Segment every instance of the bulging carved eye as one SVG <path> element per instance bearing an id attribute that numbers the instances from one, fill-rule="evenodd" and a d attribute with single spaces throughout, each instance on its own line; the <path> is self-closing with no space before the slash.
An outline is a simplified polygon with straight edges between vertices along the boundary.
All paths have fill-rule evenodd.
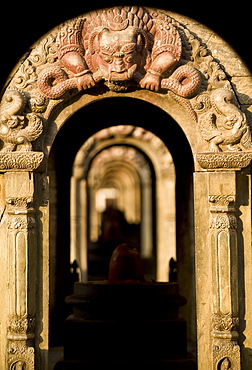
<path id="1" fill-rule="evenodd" d="M 104 46 L 100 46 L 100 52 L 103 60 L 107 63 L 111 64 L 113 60 L 112 53 L 113 53 L 113 49 L 112 47 L 107 45 L 102 45 Z"/>
<path id="2" fill-rule="evenodd" d="M 104 61 L 109 64 L 111 64 L 113 60 L 113 58 L 107 55 L 102 54 L 104 55 L 102 55 Z"/>
<path id="3" fill-rule="evenodd" d="M 121 52 L 125 54 L 132 53 L 134 52 L 136 44 L 134 43 L 128 43 L 124 45 L 123 45 L 121 49 Z"/>
<path id="4" fill-rule="evenodd" d="M 128 63 L 131 63 L 133 60 L 134 55 L 132 54 L 130 54 L 125 57 L 125 61 Z"/>

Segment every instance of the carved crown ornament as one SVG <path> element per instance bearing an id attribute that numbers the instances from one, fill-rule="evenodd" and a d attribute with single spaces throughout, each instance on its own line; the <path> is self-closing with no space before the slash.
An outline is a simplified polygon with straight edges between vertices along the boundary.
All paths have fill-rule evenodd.
<path id="1" fill-rule="evenodd" d="M 197 159 L 202 168 L 239 168 L 246 167 L 252 159 L 252 148 L 250 131 L 245 115 L 239 108 L 235 100 L 231 85 L 223 69 L 200 39 L 185 26 L 168 15 L 152 9 L 138 6 L 121 6 L 95 11 L 68 21 L 53 30 L 36 44 L 28 56 L 20 65 L 10 82 L 3 96 L 0 109 L 0 170 L 37 170 L 43 159 L 43 134 L 46 130 L 51 112 L 54 107 L 78 94 L 94 94 L 97 89 L 101 95 L 109 90 L 122 93 L 140 89 L 149 90 L 156 94 L 166 94 L 177 102 L 192 119 L 196 133 L 209 147 L 208 151 L 196 154 Z"/>

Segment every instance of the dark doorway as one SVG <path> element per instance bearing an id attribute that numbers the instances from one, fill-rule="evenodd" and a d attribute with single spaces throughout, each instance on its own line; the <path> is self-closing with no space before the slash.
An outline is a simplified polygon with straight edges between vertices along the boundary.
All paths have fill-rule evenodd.
<path id="1" fill-rule="evenodd" d="M 191 332 L 190 336 L 195 338 L 195 323 L 192 318 L 195 314 L 195 290 L 193 257 L 194 253 L 193 204 L 192 176 L 193 172 L 193 160 L 191 150 L 187 140 L 180 126 L 165 112 L 159 108 L 145 101 L 129 98 L 110 98 L 95 102 L 78 111 L 66 122 L 57 135 L 50 154 L 48 169 L 51 180 L 51 197 L 52 201 L 50 215 L 50 295 L 50 346 L 61 345 L 63 323 L 68 313 L 64 302 L 65 296 L 71 293 L 72 287 L 72 281 L 70 271 L 70 180 L 74 158 L 80 147 L 87 139 L 98 131 L 112 125 L 136 125 L 152 132 L 164 142 L 173 157 L 176 171 L 176 206 L 177 228 L 177 251 L 178 277 L 181 293 L 188 298 L 189 308 L 185 308 L 185 318 L 191 322 Z"/>

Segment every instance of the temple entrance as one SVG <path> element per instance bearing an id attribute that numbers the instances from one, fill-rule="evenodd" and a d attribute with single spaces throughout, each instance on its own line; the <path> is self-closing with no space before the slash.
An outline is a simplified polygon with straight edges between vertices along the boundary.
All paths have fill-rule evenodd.
<path id="1" fill-rule="evenodd" d="M 148 103 L 139 100 L 126 98 L 114 98 L 104 100 L 91 104 L 77 112 L 68 120 L 55 139 L 49 159 L 51 184 L 50 251 L 52 258 L 50 277 L 51 285 L 51 299 L 50 303 L 51 319 L 51 345 L 60 345 L 61 332 L 67 312 L 63 309 L 65 296 L 69 294 L 71 286 L 70 264 L 77 260 L 79 279 L 85 281 L 95 276 L 101 279 L 106 278 L 106 265 L 114 247 L 120 241 L 130 241 L 140 246 L 141 253 L 148 278 L 159 281 L 168 281 L 175 278 L 179 283 L 180 293 L 187 297 L 188 303 L 182 310 L 182 314 L 188 323 L 188 339 L 194 350 L 196 341 L 195 314 L 194 238 L 193 219 L 193 199 L 192 182 L 193 162 L 190 148 L 182 131 L 173 119 L 162 110 Z M 64 153 L 61 149 L 72 139 L 71 153 Z M 114 117 L 120 117 L 120 125 L 114 126 L 117 122 L 108 114 L 113 107 Z M 175 276 L 169 278 L 169 272 L 174 271 L 174 266 L 170 264 L 171 259 L 177 263 Z M 95 125 L 84 124 L 87 119 L 92 119 Z M 175 144 L 184 141 L 182 152 L 180 147 Z M 156 123 L 155 129 L 151 128 L 153 119 Z M 75 136 L 71 137 L 74 128 Z"/>
<path id="2" fill-rule="evenodd" d="M 47 369 L 49 346 L 61 345 L 63 323 L 69 312 L 64 302 L 65 296 L 72 293 L 74 280 L 104 279 L 109 240 L 125 240 L 125 234 L 140 245 L 140 253 L 151 264 L 150 277 L 156 280 L 156 286 L 169 279 L 169 262 L 172 255 L 177 261 L 176 275 L 181 294 L 189 300 L 180 313 L 188 324 L 188 343 L 196 348 L 195 289 L 197 298 L 197 352 L 198 368 L 216 370 L 226 367 L 238 370 L 251 367 L 251 214 L 251 176 L 250 165 L 252 157 L 251 126 L 251 74 L 236 53 L 213 31 L 183 15 L 136 5 L 103 9 L 80 15 L 57 26 L 35 42 L 7 78 L 2 94 L 0 113 L 0 199 L 1 275 L 0 284 L 2 295 L 0 355 L 1 368 Z"/>

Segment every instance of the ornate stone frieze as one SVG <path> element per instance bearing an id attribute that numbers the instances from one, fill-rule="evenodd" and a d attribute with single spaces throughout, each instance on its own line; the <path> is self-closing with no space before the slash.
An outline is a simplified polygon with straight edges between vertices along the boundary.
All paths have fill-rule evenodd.
<path id="1" fill-rule="evenodd" d="M 209 144 L 209 152 L 196 154 L 201 167 L 205 169 L 246 167 L 250 162 L 252 149 L 249 129 L 244 115 L 238 107 L 233 95 L 231 86 L 222 67 L 212 56 L 204 44 L 185 26 L 168 15 L 152 9 L 135 6 L 123 6 L 92 12 L 71 20 L 56 28 L 38 43 L 20 66 L 10 82 L 3 96 L 0 112 L 0 170 L 37 170 L 43 159 L 41 148 L 43 141 L 41 137 L 51 113 L 55 106 L 77 94 L 92 92 L 97 88 L 101 94 L 109 89 L 115 92 L 131 91 L 135 89 L 147 89 L 156 93 L 167 94 L 181 106 L 192 119 L 195 125 L 196 134 Z"/>
<path id="2" fill-rule="evenodd" d="M 40 166 L 42 162 L 44 157 L 44 153 L 42 152 L 13 152 L 9 153 L 3 152 L 0 151 L 0 170 L 27 170 L 31 171 L 36 170 Z"/>
<path id="3" fill-rule="evenodd" d="M 102 81 L 106 82 L 108 87 L 115 91 L 125 91 L 130 85 L 139 84 L 141 88 L 145 88 L 155 91 L 162 89 L 168 89 L 183 97 L 195 96 L 200 87 L 200 74 L 194 67 L 187 65 L 180 66 L 174 71 L 175 65 L 179 62 L 182 52 L 182 42 L 176 22 L 168 16 L 151 10 L 136 6 L 134 7 L 120 7 L 89 13 L 86 17 L 77 19 L 60 30 L 57 37 L 57 54 L 61 65 L 47 68 L 41 72 L 38 78 L 38 86 L 44 95 L 52 99 L 59 99 L 69 90 L 76 89 L 80 91 L 92 88 Z"/>
<path id="4" fill-rule="evenodd" d="M 35 370 L 35 353 L 34 348 L 32 344 L 34 337 L 35 319 L 35 315 L 18 315 L 16 314 L 11 316 L 9 321 L 8 336 L 7 334 L 8 342 L 8 370 L 16 369 Z"/>
<path id="5" fill-rule="evenodd" d="M 224 151 L 226 152 L 213 152 L 197 153 L 196 156 L 198 162 L 202 168 L 211 170 L 216 169 L 232 169 L 243 168 L 247 167 L 250 163 L 252 159 L 252 152 L 242 151 L 234 152 L 230 152 Z"/>
<path id="6" fill-rule="evenodd" d="M 212 56 L 202 42 L 182 24 L 169 16 L 151 9 L 134 6 L 112 8 L 90 13 L 82 17 L 71 20 L 51 31 L 50 35 L 41 40 L 28 56 L 17 71 L 10 83 L 9 88 L 25 91 L 29 98 L 29 104 L 34 112 L 44 112 L 50 99 L 55 99 L 70 89 L 76 89 L 72 93 L 98 86 L 102 80 L 111 88 L 115 90 L 125 90 L 130 85 L 141 86 L 155 91 L 160 89 L 162 84 L 164 89 L 169 89 L 180 96 L 180 101 L 186 103 L 183 97 L 189 97 L 197 93 L 222 87 L 231 87 L 222 68 Z M 44 92 L 37 88 L 37 82 Z"/>
<path id="7" fill-rule="evenodd" d="M 252 149 L 250 128 L 247 123 L 245 114 L 240 110 L 234 102 L 234 96 L 232 90 L 225 88 L 213 90 L 210 94 L 204 93 L 196 97 L 194 106 L 199 116 L 199 127 L 203 139 L 209 143 L 209 152 L 197 153 L 196 157 L 201 167 L 205 169 L 234 168 L 245 168 L 250 164 L 252 157 Z"/>

